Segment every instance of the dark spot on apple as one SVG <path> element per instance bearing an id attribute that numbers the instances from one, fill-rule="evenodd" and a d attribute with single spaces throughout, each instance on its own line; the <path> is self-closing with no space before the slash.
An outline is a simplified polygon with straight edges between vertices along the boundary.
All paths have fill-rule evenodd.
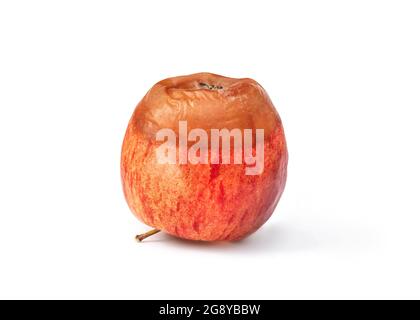
<path id="1" fill-rule="evenodd" d="M 210 182 L 217 178 L 219 176 L 220 168 L 220 164 L 211 164 L 210 169 Z"/>
<path id="2" fill-rule="evenodd" d="M 194 231 L 199 232 L 199 223 L 196 219 L 193 223 L 193 227 Z"/>
<path id="3" fill-rule="evenodd" d="M 220 183 L 219 190 L 219 195 L 218 199 L 219 203 L 223 206 L 225 198 L 225 192 L 224 187 L 222 183 Z"/>

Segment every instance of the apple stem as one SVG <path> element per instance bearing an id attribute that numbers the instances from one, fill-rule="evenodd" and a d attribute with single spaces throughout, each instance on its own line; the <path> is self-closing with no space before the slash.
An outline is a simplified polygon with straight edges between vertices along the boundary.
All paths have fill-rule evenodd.
<path id="1" fill-rule="evenodd" d="M 206 83 L 200 82 L 199 84 L 200 86 L 210 90 L 214 90 L 223 89 L 223 87 L 221 86 L 215 85 L 211 85 Z"/>
<path id="2" fill-rule="evenodd" d="M 135 239 L 139 242 L 140 242 L 145 239 L 155 234 L 160 232 L 160 230 L 156 229 L 152 229 L 154 230 L 151 230 L 145 233 L 138 235 L 136 235 Z"/>

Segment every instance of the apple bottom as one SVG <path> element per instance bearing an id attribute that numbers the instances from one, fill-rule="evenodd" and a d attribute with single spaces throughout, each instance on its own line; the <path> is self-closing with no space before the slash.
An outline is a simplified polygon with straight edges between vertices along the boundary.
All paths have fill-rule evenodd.
<path id="1" fill-rule="evenodd" d="M 155 149 L 160 145 L 140 134 L 135 133 L 127 136 L 121 167 L 124 193 L 131 210 L 137 217 L 147 225 L 184 239 L 208 241 L 227 240 L 238 240 L 255 231 L 264 224 L 272 214 L 285 186 L 286 178 L 286 170 L 288 157 L 282 128 L 276 128 L 264 142 L 264 172 L 260 175 L 245 175 L 246 164 L 185 164 L 161 164 L 157 162 Z"/>

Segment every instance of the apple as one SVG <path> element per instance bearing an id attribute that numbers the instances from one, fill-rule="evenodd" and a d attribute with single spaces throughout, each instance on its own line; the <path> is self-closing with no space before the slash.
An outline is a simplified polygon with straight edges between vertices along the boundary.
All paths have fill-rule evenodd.
<path id="1" fill-rule="evenodd" d="M 121 164 L 121 173 L 124 195 L 131 210 L 136 217 L 154 229 L 136 238 L 140 240 L 161 231 L 180 238 L 205 241 L 231 241 L 244 238 L 260 228 L 271 216 L 285 188 L 287 173 L 288 154 L 282 122 L 269 97 L 260 84 L 250 78 L 236 79 L 208 73 L 198 73 L 192 75 L 169 78 L 155 84 L 137 106 L 128 125 L 122 147 Z"/>

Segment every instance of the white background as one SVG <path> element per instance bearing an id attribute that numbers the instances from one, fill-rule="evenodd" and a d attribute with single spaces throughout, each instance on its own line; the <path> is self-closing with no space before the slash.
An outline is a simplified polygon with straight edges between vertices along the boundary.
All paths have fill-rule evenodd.
<path id="1" fill-rule="evenodd" d="M 420 298 L 420 172 L 419 129 L 420 103 L 420 7 L 419 1 L 179 1 L 1 1 L 0 6 L 0 298 L 287 298 Z M 135 234 L 150 229 L 134 218 L 127 206 L 122 193 L 119 172 L 120 149 L 125 129 L 134 107 L 152 85 L 164 77 L 207 71 L 234 77 L 253 77 L 266 88 L 283 119 L 290 152 L 289 178 L 285 193 L 272 218 L 254 235 L 237 244 L 200 244 L 185 242 L 160 234 L 140 244 L 132 240 Z"/>

